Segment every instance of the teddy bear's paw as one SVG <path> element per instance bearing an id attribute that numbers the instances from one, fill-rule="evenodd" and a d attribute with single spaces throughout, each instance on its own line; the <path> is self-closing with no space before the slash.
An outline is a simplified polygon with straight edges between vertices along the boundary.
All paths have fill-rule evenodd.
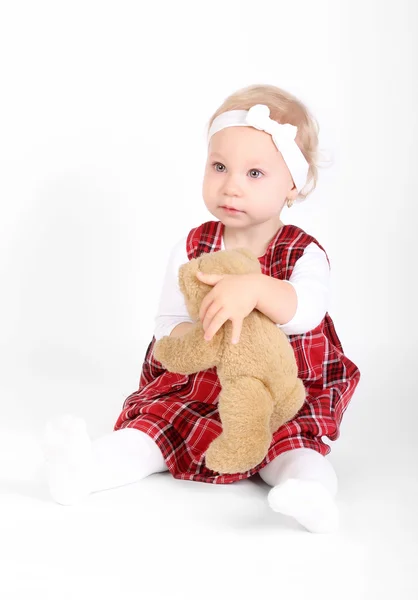
<path id="1" fill-rule="evenodd" d="M 199 370 L 193 363 L 194 358 L 179 351 L 177 343 L 178 338 L 171 338 L 166 336 L 157 341 L 154 347 L 153 354 L 156 360 L 160 362 L 164 369 L 170 372 L 185 375 L 189 375 Z"/>
<path id="2" fill-rule="evenodd" d="M 155 358 L 166 368 L 166 364 L 169 353 L 169 345 L 167 339 L 163 338 L 156 342 L 154 346 L 153 353 Z"/>
<path id="3" fill-rule="evenodd" d="M 175 351 L 172 344 L 172 338 L 167 336 L 156 342 L 153 352 L 155 359 L 160 362 L 164 369 L 171 372 L 178 372 L 178 367 L 177 363 L 178 359 Z"/>
<path id="4" fill-rule="evenodd" d="M 228 441 L 222 433 L 221 435 L 212 442 L 205 455 L 205 462 L 207 467 L 215 472 L 229 474 L 246 472 L 261 463 L 267 453 L 270 444 L 271 436 L 262 443 L 254 444 L 248 440 L 240 441 L 239 443 Z"/>

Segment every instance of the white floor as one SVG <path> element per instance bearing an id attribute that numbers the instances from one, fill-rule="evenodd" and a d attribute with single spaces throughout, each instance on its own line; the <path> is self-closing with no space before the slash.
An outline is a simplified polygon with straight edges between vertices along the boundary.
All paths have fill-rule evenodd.
<path id="1" fill-rule="evenodd" d="M 168 473 L 155 475 L 137 484 L 94 495 L 78 507 L 63 507 L 50 501 L 43 476 L 39 437 L 44 416 L 27 397 L 24 412 L 18 402 L 6 428 L 3 413 L 0 431 L 0 596 L 1 600 L 30 599 L 55 600 L 116 599 L 179 600 L 219 598 L 276 598 L 338 600 L 371 600 L 389 597 L 404 600 L 416 600 L 418 596 L 418 494 L 416 446 L 401 446 L 392 439 L 387 450 L 360 447 L 350 439 L 351 424 L 335 444 L 329 457 L 338 473 L 340 485 L 338 503 L 341 513 L 340 532 L 334 535 L 315 535 L 307 532 L 291 519 L 272 512 L 266 502 L 268 488 L 259 477 L 227 486 L 219 486 L 174 480 Z M 84 410 L 88 420 L 93 418 L 94 403 Z"/>

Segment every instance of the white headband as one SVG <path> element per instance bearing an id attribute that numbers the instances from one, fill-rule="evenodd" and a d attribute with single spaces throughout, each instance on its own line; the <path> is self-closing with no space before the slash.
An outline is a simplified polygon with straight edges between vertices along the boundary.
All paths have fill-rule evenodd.
<path id="1" fill-rule="evenodd" d="M 309 165 L 295 141 L 297 131 L 297 127 L 290 124 L 281 124 L 269 117 L 270 111 L 268 106 L 261 104 L 253 105 L 249 110 L 233 110 L 222 113 L 215 118 L 208 132 L 208 142 L 213 135 L 226 127 L 235 126 L 250 126 L 270 134 L 276 147 L 281 153 L 291 174 L 296 187 L 299 192 L 306 183 Z"/>

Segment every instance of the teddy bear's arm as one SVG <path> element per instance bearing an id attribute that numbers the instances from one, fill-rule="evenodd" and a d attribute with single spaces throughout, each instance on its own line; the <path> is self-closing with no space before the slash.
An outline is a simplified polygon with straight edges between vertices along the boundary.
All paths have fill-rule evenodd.
<path id="1" fill-rule="evenodd" d="M 168 371 L 181 374 L 187 375 L 211 368 L 218 365 L 220 347 L 223 337 L 223 329 L 219 330 L 215 336 L 209 342 L 204 339 L 204 333 L 201 321 L 197 323 L 186 333 L 180 337 L 174 337 L 166 336 L 155 343 L 154 350 L 154 356 Z"/>

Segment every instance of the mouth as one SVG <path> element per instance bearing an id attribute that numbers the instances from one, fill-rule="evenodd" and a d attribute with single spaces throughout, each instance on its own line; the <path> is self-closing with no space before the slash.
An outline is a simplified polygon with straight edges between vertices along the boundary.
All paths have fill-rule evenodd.
<path id="1" fill-rule="evenodd" d="M 245 212 L 240 210 L 239 210 L 232 207 L 225 205 L 223 205 L 219 207 L 221 208 L 221 209 L 229 213 L 235 213 L 237 214 Z"/>

